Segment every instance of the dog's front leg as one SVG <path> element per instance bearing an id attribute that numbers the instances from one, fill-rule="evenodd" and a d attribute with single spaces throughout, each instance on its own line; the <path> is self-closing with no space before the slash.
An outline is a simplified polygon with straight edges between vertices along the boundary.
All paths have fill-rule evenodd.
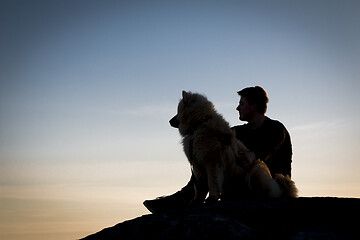
<path id="1" fill-rule="evenodd" d="M 192 170 L 193 174 L 195 177 L 196 181 L 194 182 L 195 188 L 195 196 L 192 203 L 190 204 L 198 204 L 203 203 L 208 192 L 207 175 L 204 169 L 199 167 L 195 165 L 193 165 Z"/>
<path id="2" fill-rule="evenodd" d="M 208 186 L 209 188 L 209 196 L 206 200 L 206 202 L 217 202 L 220 198 L 222 191 L 223 184 L 224 180 L 224 172 L 222 166 L 218 164 L 212 164 L 207 167 Z"/>

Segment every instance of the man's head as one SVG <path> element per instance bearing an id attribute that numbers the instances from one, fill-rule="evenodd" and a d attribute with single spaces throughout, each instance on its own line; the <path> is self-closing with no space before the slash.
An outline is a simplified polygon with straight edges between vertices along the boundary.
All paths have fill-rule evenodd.
<path id="1" fill-rule="evenodd" d="M 258 86 L 254 86 L 256 87 L 251 87 L 245 88 L 240 91 L 238 91 L 238 93 L 241 98 L 239 104 L 239 106 L 235 109 L 240 112 L 239 113 L 240 117 L 239 116 L 240 120 L 244 121 L 248 121 L 252 118 L 254 114 L 259 114 L 265 115 L 267 108 L 268 99 L 266 91 L 262 88 Z"/>

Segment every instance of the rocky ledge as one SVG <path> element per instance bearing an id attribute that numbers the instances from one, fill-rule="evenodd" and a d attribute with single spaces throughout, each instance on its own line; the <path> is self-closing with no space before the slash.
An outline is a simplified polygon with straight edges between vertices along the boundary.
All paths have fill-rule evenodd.
<path id="1" fill-rule="evenodd" d="M 82 240 L 101 240 L 140 239 L 152 240 L 167 239 L 214 239 L 218 238 L 223 239 L 360 239 L 360 234 L 358 233 L 360 210 L 360 199 L 354 198 L 336 198 L 324 197 L 306 198 L 302 197 L 294 199 L 254 200 L 246 200 L 216 203 L 189 209 L 185 211 L 165 214 L 149 214 L 127 221 L 118 224 L 86 237 Z"/>

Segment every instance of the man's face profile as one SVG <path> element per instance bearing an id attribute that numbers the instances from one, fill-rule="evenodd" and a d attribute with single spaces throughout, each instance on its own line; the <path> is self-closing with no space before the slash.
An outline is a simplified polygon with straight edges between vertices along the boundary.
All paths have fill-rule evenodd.
<path id="1" fill-rule="evenodd" d="M 253 111 L 253 107 L 250 105 L 245 97 L 241 97 L 240 100 L 238 107 L 236 109 L 239 113 L 239 119 L 242 121 L 247 121 L 249 120 L 251 116 Z"/>

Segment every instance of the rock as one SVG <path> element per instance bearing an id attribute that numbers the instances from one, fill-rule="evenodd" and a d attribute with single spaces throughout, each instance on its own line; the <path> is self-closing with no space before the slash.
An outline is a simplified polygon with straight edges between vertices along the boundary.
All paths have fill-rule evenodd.
<path id="1" fill-rule="evenodd" d="M 303 198 L 291 199 L 253 200 L 226 201 L 192 208 L 182 212 L 176 212 L 165 214 L 148 214 L 119 224 L 83 238 L 83 240 L 148 239 L 214 239 L 219 237 L 223 239 L 345 239 L 359 239 L 357 231 L 358 224 L 357 219 L 360 213 L 360 199 L 352 198 L 333 198 L 327 197 Z"/>

